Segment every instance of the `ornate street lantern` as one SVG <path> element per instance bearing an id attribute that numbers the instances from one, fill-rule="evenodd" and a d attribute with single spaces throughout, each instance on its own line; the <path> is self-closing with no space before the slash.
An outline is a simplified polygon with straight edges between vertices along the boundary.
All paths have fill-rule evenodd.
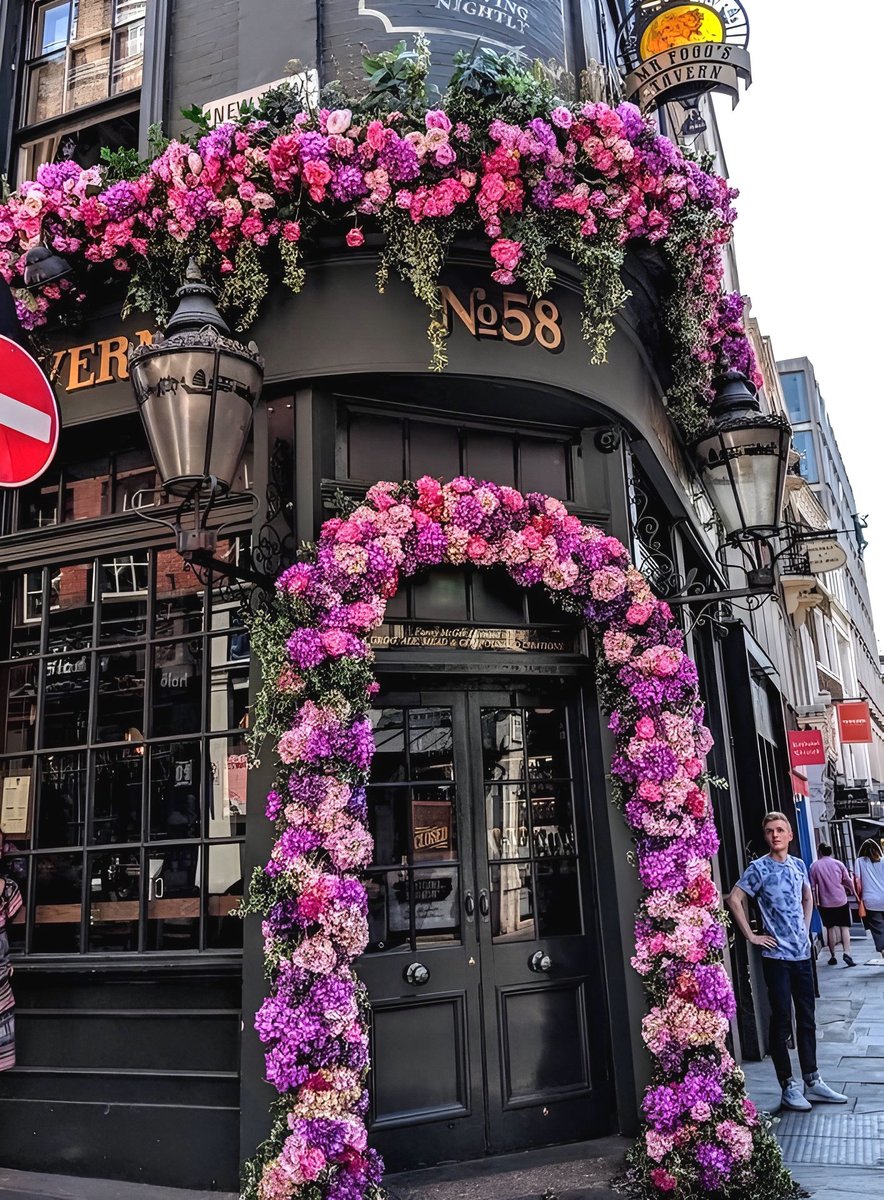
<path id="1" fill-rule="evenodd" d="M 204 282 L 197 263 L 191 259 L 186 272 L 186 281 L 176 294 L 179 304 L 167 326 L 165 336 L 157 334 L 152 343 L 134 348 L 129 355 L 129 372 L 146 433 L 163 489 L 176 496 L 220 495 L 229 491 L 243 456 L 263 381 L 263 362 L 253 342 L 246 347 L 233 337 L 215 305 L 215 292 Z"/>
<path id="2" fill-rule="evenodd" d="M 711 411 L 712 424 L 693 444 L 692 449 L 701 478 L 720 517 L 728 540 L 739 541 L 747 538 L 776 536 L 780 526 L 792 428 L 785 417 L 761 413 L 755 389 L 741 372 L 728 372 L 720 382 Z"/>

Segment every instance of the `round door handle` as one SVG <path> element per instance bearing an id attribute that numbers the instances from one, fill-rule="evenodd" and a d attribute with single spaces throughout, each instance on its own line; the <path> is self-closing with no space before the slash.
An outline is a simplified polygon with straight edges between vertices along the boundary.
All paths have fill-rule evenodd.
<path id="1" fill-rule="evenodd" d="M 540 973 L 547 973 L 551 970 L 552 962 L 549 956 L 541 950 L 537 950 L 530 958 L 528 962 L 528 966 L 532 971 Z"/>
<path id="2" fill-rule="evenodd" d="M 418 962 L 413 962 L 404 970 L 404 977 L 407 983 L 416 987 L 424 985 L 430 980 L 430 971 L 426 966 Z"/>

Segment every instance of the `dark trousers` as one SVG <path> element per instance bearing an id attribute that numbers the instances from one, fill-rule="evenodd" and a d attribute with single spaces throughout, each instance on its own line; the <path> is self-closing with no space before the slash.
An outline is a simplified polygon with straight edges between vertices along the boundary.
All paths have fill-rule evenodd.
<path id="1" fill-rule="evenodd" d="M 763 969 L 771 1011 L 769 1031 L 769 1051 L 781 1085 L 793 1077 L 788 1046 L 792 1030 L 792 1004 L 795 1011 L 798 1055 L 803 1076 L 809 1076 L 817 1072 L 814 981 L 811 960 L 783 960 L 763 958 Z"/>

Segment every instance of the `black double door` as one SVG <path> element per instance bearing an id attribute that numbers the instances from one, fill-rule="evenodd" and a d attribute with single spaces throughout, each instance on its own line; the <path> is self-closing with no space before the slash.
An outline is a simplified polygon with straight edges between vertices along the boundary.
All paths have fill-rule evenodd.
<path id="1" fill-rule="evenodd" d="M 607 1087 L 608 1027 L 595 933 L 594 895 L 586 801 L 586 772 L 577 705 L 535 694 L 463 689 L 385 693 L 373 715 L 376 749 L 368 800 L 376 857 L 368 877 L 370 944 L 358 967 L 372 1002 L 371 1138 L 394 1170 L 585 1138 L 610 1130 L 610 1107 Z"/>

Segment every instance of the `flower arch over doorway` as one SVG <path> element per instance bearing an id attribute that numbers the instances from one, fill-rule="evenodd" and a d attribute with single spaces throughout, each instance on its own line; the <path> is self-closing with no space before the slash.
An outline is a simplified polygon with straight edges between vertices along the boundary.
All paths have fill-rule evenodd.
<path id="1" fill-rule="evenodd" d="M 721 959 L 727 932 L 709 861 L 718 847 L 702 759 L 712 745 L 697 690 L 697 673 L 666 603 L 657 599 L 620 542 L 574 516 L 556 499 L 459 476 L 445 484 L 425 476 L 415 484 L 377 483 L 351 515 L 325 521 L 318 542 L 277 580 L 277 605 L 254 621 L 253 638 L 266 681 L 256 712 L 257 731 L 275 735 L 281 770 L 277 788 L 268 796 L 267 813 L 279 832 L 270 860 L 253 878 L 247 909 L 262 913 L 270 994 L 257 1014 L 256 1029 L 267 1048 L 266 1077 L 280 1094 L 271 1135 L 248 1168 L 244 1196 L 258 1200 L 370 1200 L 381 1195 L 382 1164 L 366 1139 L 368 1054 L 367 1001 L 352 965 L 367 943 L 367 900 L 358 874 L 372 859 L 365 790 L 374 745 L 368 711 L 376 691 L 368 637 L 403 578 L 440 563 L 504 567 L 521 586 L 545 585 L 565 610 L 583 617 L 596 638 L 598 682 L 617 746 L 611 764 L 612 794 L 631 831 L 644 894 L 637 917 L 634 967 L 644 978 L 649 1005 L 642 1032 L 653 1061 L 654 1079 L 644 1098 L 645 1127 L 630 1155 L 628 1186 L 634 1196 L 785 1198 L 796 1193 L 773 1138 L 745 1094 L 742 1075 L 725 1047 L 735 999 Z"/>

